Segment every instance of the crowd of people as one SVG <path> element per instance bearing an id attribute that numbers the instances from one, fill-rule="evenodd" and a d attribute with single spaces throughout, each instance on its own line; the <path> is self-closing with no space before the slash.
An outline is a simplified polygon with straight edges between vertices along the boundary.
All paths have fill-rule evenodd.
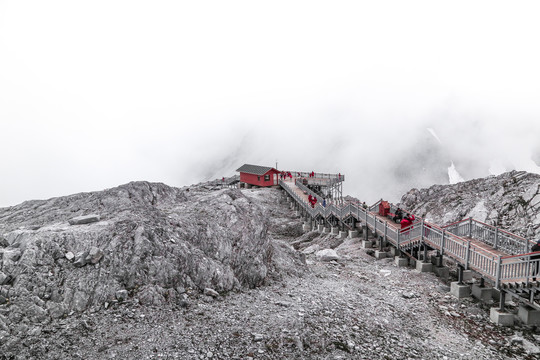
<path id="1" fill-rule="evenodd" d="M 288 176 L 291 180 L 292 179 L 292 175 L 291 172 L 287 172 L 283 171 L 280 174 L 280 179 L 285 180 Z"/>

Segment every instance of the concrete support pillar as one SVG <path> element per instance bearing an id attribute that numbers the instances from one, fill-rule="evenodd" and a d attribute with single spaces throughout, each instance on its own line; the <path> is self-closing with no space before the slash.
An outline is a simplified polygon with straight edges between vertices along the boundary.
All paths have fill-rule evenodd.
<path id="1" fill-rule="evenodd" d="M 463 281 L 466 282 L 472 281 L 473 276 L 473 272 L 470 270 L 463 270 Z"/>
<path id="2" fill-rule="evenodd" d="M 347 231 L 339 231 L 338 238 L 342 239 L 347 237 Z"/>
<path id="3" fill-rule="evenodd" d="M 392 256 L 398 256 L 402 253 L 401 252 L 399 249 L 392 247 L 390 247 L 390 252 Z"/>
<path id="4" fill-rule="evenodd" d="M 367 248 L 371 248 L 372 246 L 372 245 L 371 241 L 367 240 L 362 240 L 361 243 L 362 248 L 367 249 Z"/>
<path id="5" fill-rule="evenodd" d="M 321 233 L 324 233 L 324 229 L 325 229 L 324 225 L 320 225 L 320 223 L 317 227 L 317 231 Z"/>
<path id="6" fill-rule="evenodd" d="M 358 231 L 354 230 L 349 230 L 348 235 L 349 238 L 355 238 L 359 236 Z"/>
<path id="7" fill-rule="evenodd" d="M 452 282 L 451 284 L 450 293 L 457 298 L 462 298 L 469 297 L 471 293 L 471 290 L 469 286 L 464 284 L 459 284 L 459 282 Z"/>
<path id="8" fill-rule="evenodd" d="M 339 228 L 337 227 L 332 226 L 330 232 L 333 235 L 338 235 L 339 231 Z"/>
<path id="9" fill-rule="evenodd" d="M 404 258 L 397 256 L 394 259 L 394 263 L 399 267 L 404 267 L 408 265 L 408 258 Z"/>
<path id="10" fill-rule="evenodd" d="M 420 272 L 431 272 L 433 267 L 434 266 L 430 263 L 423 262 L 421 261 L 417 261 L 416 264 L 416 270 Z"/>
<path id="11" fill-rule="evenodd" d="M 387 257 L 387 253 L 382 251 L 376 250 L 375 253 L 375 258 L 379 260 Z"/>
<path id="12" fill-rule="evenodd" d="M 322 233 L 324 234 L 328 234 L 330 231 L 331 230 L 327 227 L 323 225 L 322 229 Z"/>
<path id="13" fill-rule="evenodd" d="M 312 229 L 312 225 L 308 223 L 304 223 L 303 226 L 303 231 L 308 232 L 306 231 L 311 231 Z"/>
<path id="14" fill-rule="evenodd" d="M 529 325 L 540 325 L 540 310 L 537 310 L 529 306 L 525 305 L 520 305 L 518 311 L 518 316 L 524 324 Z"/>
<path id="15" fill-rule="evenodd" d="M 492 300 L 492 293 L 493 289 L 489 287 L 484 287 L 477 284 L 472 285 L 472 296 L 483 302 L 491 302 Z"/>
<path id="16" fill-rule="evenodd" d="M 443 266 L 443 259 L 442 255 L 431 255 L 431 256 L 430 260 L 433 265 L 439 267 Z"/>
<path id="17" fill-rule="evenodd" d="M 513 326 L 514 324 L 514 315 L 500 310 L 499 308 L 494 307 L 490 309 L 490 320 L 494 323 L 498 325 L 505 326 Z"/>

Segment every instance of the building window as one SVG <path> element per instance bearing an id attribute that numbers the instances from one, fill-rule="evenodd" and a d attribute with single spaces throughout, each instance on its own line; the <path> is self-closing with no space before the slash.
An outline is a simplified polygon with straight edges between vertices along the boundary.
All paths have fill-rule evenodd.
<path id="1" fill-rule="evenodd" d="M 258 176 L 258 181 L 260 181 L 260 176 Z"/>
<path id="2" fill-rule="evenodd" d="M 270 181 L 270 175 L 264 175 L 264 179 L 265 183 L 266 181 Z"/>

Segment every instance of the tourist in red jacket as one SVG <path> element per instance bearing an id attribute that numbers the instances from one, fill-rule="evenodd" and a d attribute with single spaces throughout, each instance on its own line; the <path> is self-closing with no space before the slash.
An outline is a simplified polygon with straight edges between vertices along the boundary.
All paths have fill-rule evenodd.
<path id="1" fill-rule="evenodd" d="M 412 216 L 412 221 L 411 219 L 409 216 L 405 216 L 401 221 L 401 229 L 404 229 L 410 226 L 414 222 L 411 222 L 414 220 L 414 216 Z"/>

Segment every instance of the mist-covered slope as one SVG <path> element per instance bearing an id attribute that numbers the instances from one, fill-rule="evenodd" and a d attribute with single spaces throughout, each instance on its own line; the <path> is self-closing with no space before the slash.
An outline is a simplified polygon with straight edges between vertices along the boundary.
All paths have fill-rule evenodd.
<path id="1" fill-rule="evenodd" d="M 435 185 L 425 189 L 412 189 L 402 197 L 401 204 L 409 210 L 421 215 L 425 215 L 427 220 L 442 225 L 470 217 L 504 229 L 528 238 L 532 238 L 540 234 L 540 175 L 523 172 L 512 171 L 500 175 L 466 181 L 453 185 Z"/>

